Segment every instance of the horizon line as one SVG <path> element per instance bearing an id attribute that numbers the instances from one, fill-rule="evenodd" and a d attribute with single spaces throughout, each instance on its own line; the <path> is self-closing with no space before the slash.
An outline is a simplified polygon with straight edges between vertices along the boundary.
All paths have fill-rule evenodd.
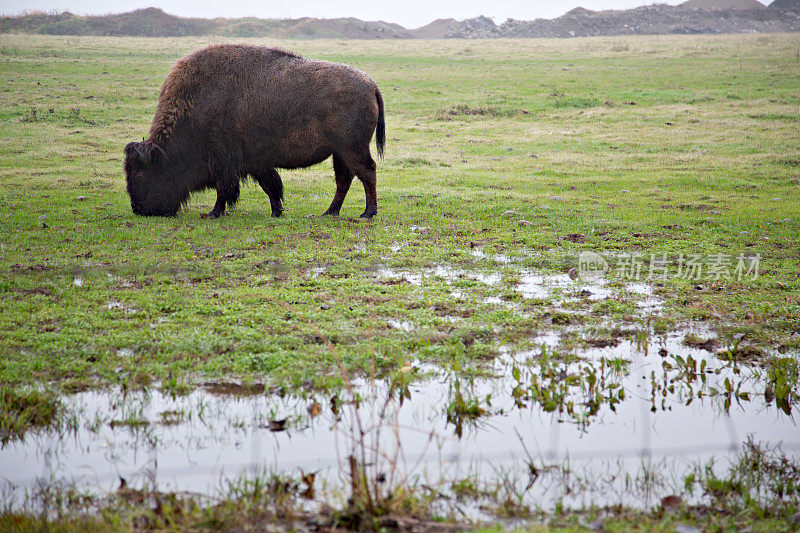
<path id="1" fill-rule="evenodd" d="M 93 17 L 116 16 L 152 9 L 160 11 L 170 16 L 185 19 L 208 20 L 228 20 L 245 19 L 268 20 L 291 20 L 312 19 L 321 20 L 354 19 L 364 22 L 378 22 L 388 24 L 394 24 L 408 30 L 416 30 L 441 20 L 452 20 L 458 22 L 484 17 L 492 20 L 495 24 L 500 25 L 510 20 L 528 21 L 541 20 L 554 20 L 576 10 L 583 10 L 595 13 L 601 13 L 607 11 L 630 11 L 642 7 L 658 6 L 673 7 L 678 7 L 682 4 L 669 4 L 663 1 L 651 1 L 632 8 L 624 9 L 612 9 L 594 10 L 578 6 L 568 10 L 557 16 L 550 18 L 540 17 L 529 19 L 519 19 L 512 17 L 503 17 L 483 14 L 461 19 L 450 17 L 439 17 L 419 26 L 413 27 L 406 27 L 399 23 L 380 19 L 374 20 L 362 19 L 356 16 L 320 17 L 309 16 L 289 17 L 275 17 L 247 16 L 227 17 L 223 16 L 211 17 L 185 16 L 169 12 L 159 7 L 151 6 L 126 11 L 98 13 L 74 12 L 67 8 L 62 10 L 54 9 L 50 10 L 44 9 L 24 9 L 14 13 L 4 13 L 0 7 L 0 17 L 22 17 L 39 13 L 47 15 L 62 15 L 67 13 L 81 17 Z M 755 0 L 765 7 L 769 7 L 769 4 L 765 4 L 760 0 Z M 496 19 L 503 19 L 498 23 Z"/>

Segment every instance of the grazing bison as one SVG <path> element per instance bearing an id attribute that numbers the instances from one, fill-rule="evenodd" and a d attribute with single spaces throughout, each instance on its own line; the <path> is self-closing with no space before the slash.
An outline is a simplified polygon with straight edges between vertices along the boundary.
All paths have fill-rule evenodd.
<path id="1" fill-rule="evenodd" d="M 289 169 L 312 166 L 332 156 L 337 190 L 325 215 L 338 215 L 354 175 L 362 181 L 366 195 L 366 208 L 361 217 L 369 218 L 377 214 L 376 165 L 370 154 L 369 144 L 375 131 L 378 154 L 382 155 L 385 142 L 384 110 L 382 96 L 375 82 L 363 72 L 345 65 L 305 59 L 288 52 L 271 48 L 239 45 L 217 45 L 200 50 L 178 61 L 168 76 L 161 90 L 156 114 L 147 140 L 129 143 L 125 148 L 125 168 L 128 192 L 134 214 L 142 215 L 173 216 L 188 200 L 190 193 L 208 188 L 216 188 L 217 198 L 212 211 L 206 215 L 216 219 L 238 200 L 241 179 L 252 176 L 269 196 L 273 217 L 282 214 L 283 183 L 275 168 Z"/>

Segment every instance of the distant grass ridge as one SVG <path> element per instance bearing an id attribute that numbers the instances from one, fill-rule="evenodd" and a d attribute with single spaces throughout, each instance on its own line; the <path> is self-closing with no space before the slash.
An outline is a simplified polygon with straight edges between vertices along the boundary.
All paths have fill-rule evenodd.
<path id="1" fill-rule="evenodd" d="M 212 19 L 184 18 L 170 15 L 157 8 L 146 8 L 127 13 L 96 16 L 81 16 L 68 12 L 54 14 L 41 12 L 37 12 L 17 17 L 3 17 L 0 21 L 0 32 L 29 33 L 56 35 L 130 36 L 195 36 L 213 33 L 217 24 Z"/>
<path id="2" fill-rule="evenodd" d="M 796 9 L 744 9 L 732 5 L 720 10 L 709 7 L 700 10 L 685 6 L 672 6 L 661 4 L 643 8 L 594 12 L 578 8 L 554 19 L 537 19 L 532 21 L 510 20 L 498 25 L 485 16 L 465 20 L 441 19 L 420 28 L 408 29 L 396 24 L 379 21 L 364 21 L 353 17 L 325 19 L 306 17 L 294 19 L 228 18 L 203 19 L 178 17 L 152 7 L 119 14 L 81 16 L 68 12 L 56 13 L 34 12 L 21 15 L 0 17 L 0 33 L 20 33 L 52 35 L 166 37 L 200 36 L 294 38 L 373 39 L 463 38 L 472 39 L 501 38 L 560 38 L 617 35 L 750 33 L 794 32 L 800 30 L 800 12 Z"/>
<path id="3" fill-rule="evenodd" d="M 308 18 L 295 19 L 221 18 L 212 19 L 179 17 L 167 13 L 157 8 L 146 8 L 120 14 L 80 16 L 69 12 L 55 13 L 36 12 L 19 16 L 8 16 L 0 18 L 0 33 L 27 33 L 53 35 L 98 36 L 178 37 L 189 36 L 216 35 L 232 37 L 295 36 L 325 38 L 344 38 L 397 37 L 397 30 L 405 30 L 397 25 L 375 22 L 366 22 L 355 19 L 328 19 L 324 20 Z"/>

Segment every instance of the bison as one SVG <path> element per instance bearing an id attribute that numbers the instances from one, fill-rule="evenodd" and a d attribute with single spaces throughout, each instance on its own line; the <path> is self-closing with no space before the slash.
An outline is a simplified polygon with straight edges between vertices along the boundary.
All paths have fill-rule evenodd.
<path id="1" fill-rule="evenodd" d="M 369 146 L 374 132 L 378 153 L 382 158 L 385 142 L 384 104 L 381 93 L 375 82 L 363 72 L 346 65 L 307 59 L 279 49 L 241 45 L 215 45 L 196 51 L 175 64 L 161 88 L 156 114 L 146 140 L 129 143 L 125 148 L 125 173 L 132 210 L 137 215 L 174 216 L 194 191 L 216 188 L 216 203 L 207 217 L 218 218 L 239 199 L 240 181 L 252 176 L 269 197 L 273 218 L 282 214 L 283 183 L 276 169 L 291 169 L 312 166 L 332 156 L 337 191 L 325 215 L 338 215 L 354 176 L 358 176 L 365 188 L 366 208 L 361 217 L 369 218 L 377 214 L 376 167 Z"/>

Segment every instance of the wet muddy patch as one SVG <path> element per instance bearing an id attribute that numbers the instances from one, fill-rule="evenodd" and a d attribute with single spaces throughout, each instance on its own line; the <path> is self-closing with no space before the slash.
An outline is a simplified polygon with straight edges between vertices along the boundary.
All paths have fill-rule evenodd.
<path id="1" fill-rule="evenodd" d="M 567 273 L 544 273 L 522 266 L 516 261 L 503 254 L 488 254 L 478 247 L 470 251 L 473 263 L 459 266 L 443 264 L 420 270 L 407 270 L 379 264 L 374 269 L 375 277 L 386 285 L 405 283 L 420 288 L 435 287 L 443 282 L 450 290 L 449 294 L 455 301 L 479 298 L 485 304 L 517 308 L 519 299 L 557 308 L 577 308 L 610 300 L 633 303 L 639 315 L 657 314 L 662 310 L 663 302 L 656 296 L 653 286 L 644 283 L 602 279 L 580 280 L 573 268 Z"/>
<path id="2" fill-rule="evenodd" d="M 212 496 L 223 481 L 264 471 L 312 480 L 316 503 L 341 502 L 352 486 L 353 472 L 364 467 L 383 486 L 435 487 L 444 505 L 458 505 L 468 485 L 478 494 L 496 494 L 497 487 L 514 494 L 515 504 L 537 509 L 614 505 L 648 508 L 665 496 L 680 493 L 688 503 L 707 503 L 708 493 L 688 491 L 681 476 L 702 464 L 720 468 L 751 438 L 796 454 L 800 448 L 795 411 L 800 399 L 800 367 L 795 357 L 748 345 L 744 338 L 724 338 L 710 325 L 665 321 L 657 286 L 600 279 L 584 281 L 569 273 L 544 274 L 522 266 L 507 257 L 471 250 L 472 266 L 439 265 L 416 272 L 379 266 L 371 275 L 386 284 L 408 284 L 415 291 L 436 291 L 438 303 L 426 308 L 439 317 L 435 323 L 415 322 L 416 315 L 385 317 L 385 329 L 410 339 L 440 325 L 442 336 L 477 317 L 483 305 L 536 322 L 523 338 L 503 337 L 504 323 L 481 324 L 493 344 L 486 357 L 472 358 L 458 349 L 433 363 L 412 353 L 375 379 L 341 375 L 347 386 L 323 393 L 308 387 L 289 395 L 270 382 L 209 381 L 183 395 L 164 385 L 129 393 L 127 388 L 81 392 L 60 398 L 61 423 L 32 428 L 6 439 L 0 454 L 0 467 L 8 495 L 46 481 L 64 480 L 96 493 L 112 492 L 123 479 L 126 486 Z M 469 517 L 493 516 L 489 495 Z M 328 275 L 326 266 L 310 268 L 309 277 Z M 112 300 L 108 310 L 127 313 L 126 305 Z M 123 347 L 116 355 L 131 358 L 133 350 Z"/>

